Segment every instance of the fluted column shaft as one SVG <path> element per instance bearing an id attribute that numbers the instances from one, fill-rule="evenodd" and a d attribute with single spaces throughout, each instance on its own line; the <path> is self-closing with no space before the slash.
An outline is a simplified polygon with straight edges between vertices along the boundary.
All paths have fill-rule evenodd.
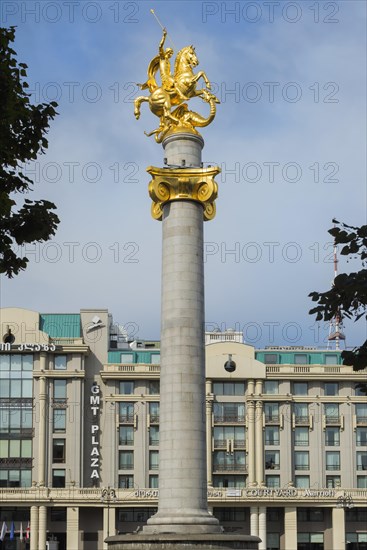
<path id="1" fill-rule="evenodd" d="M 38 550 L 38 542 L 39 522 L 39 507 L 37 506 L 31 506 L 30 513 L 30 550 Z"/>
<path id="2" fill-rule="evenodd" d="M 38 550 L 45 550 L 46 548 L 46 541 L 47 519 L 47 510 L 46 506 L 40 506 L 39 509 L 39 531 L 38 546 Z"/>

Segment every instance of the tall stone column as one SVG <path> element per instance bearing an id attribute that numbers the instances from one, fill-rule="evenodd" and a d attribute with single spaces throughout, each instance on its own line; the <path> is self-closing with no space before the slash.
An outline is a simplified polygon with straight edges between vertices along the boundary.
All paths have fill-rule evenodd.
<path id="1" fill-rule="evenodd" d="M 332 510 L 332 549 L 342 548 L 346 547 L 345 546 L 345 512 L 344 508 L 338 508 L 334 507 Z"/>
<path id="2" fill-rule="evenodd" d="M 67 548 L 74 549 L 79 548 L 79 507 L 67 507 L 67 525 L 66 529 L 67 535 Z"/>
<path id="3" fill-rule="evenodd" d="M 264 451 L 263 438 L 264 440 L 263 431 L 263 404 L 260 400 L 256 402 L 255 417 L 255 432 L 256 450 L 255 454 L 256 458 L 256 480 L 259 486 L 264 486 Z"/>
<path id="4" fill-rule="evenodd" d="M 46 380 L 46 376 L 40 376 L 39 381 L 39 416 L 38 439 L 38 481 L 40 486 L 44 486 L 46 479 L 45 467 L 46 453 L 46 437 L 47 415 L 47 401 Z M 47 365 L 47 358 L 46 354 L 42 353 L 40 355 L 40 370 L 45 372 Z"/>
<path id="5" fill-rule="evenodd" d="M 47 507 L 45 506 L 40 506 L 39 509 L 39 531 L 38 546 L 38 550 L 45 550 L 46 548 L 46 541 L 47 519 Z"/>
<path id="6" fill-rule="evenodd" d="M 38 550 L 39 516 L 39 510 L 38 506 L 31 506 L 30 513 L 30 550 Z"/>
<path id="7" fill-rule="evenodd" d="M 204 324 L 203 216 L 214 215 L 214 205 L 204 202 L 216 198 L 216 185 L 213 178 L 219 169 L 201 169 L 202 137 L 190 134 L 179 134 L 168 137 L 163 143 L 168 166 L 172 165 L 190 167 L 179 169 L 148 169 L 154 178 L 150 185 L 150 194 L 154 201 L 153 214 L 158 219 L 162 218 L 162 280 L 161 339 L 159 485 L 159 500 L 158 513 L 149 519 L 144 531 L 150 533 L 185 533 L 190 525 L 190 533 L 211 533 L 220 532 L 219 521 L 207 512 L 207 477 Z"/>
<path id="8" fill-rule="evenodd" d="M 288 550 L 297 550 L 297 511 L 296 507 L 285 507 L 284 528 L 284 532 L 285 538 L 284 547 Z"/>
<path id="9" fill-rule="evenodd" d="M 253 536 L 259 536 L 259 518 L 258 507 L 250 507 L 250 534 Z"/>
<path id="10" fill-rule="evenodd" d="M 207 457 L 206 461 L 207 465 L 207 480 L 208 486 L 213 487 L 213 477 L 212 473 L 213 469 L 213 465 L 212 452 L 213 452 L 212 445 L 212 420 L 213 402 L 212 385 L 211 381 L 206 381 L 206 427 L 207 449 Z"/>
<path id="11" fill-rule="evenodd" d="M 266 525 L 266 507 L 261 506 L 260 508 L 259 506 L 259 532 L 258 534 L 261 540 L 259 544 L 259 550 L 266 550 L 267 548 L 267 539 L 266 534 L 267 536 Z"/>
<path id="12" fill-rule="evenodd" d="M 247 430 L 247 443 L 248 447 L 247 451 L 248 473 L 248 484 L 250 487 L 255 485 L 255 479 L 256 475 L 255 470 L 255 405 L 254 401 L 249 401 L 247 404 L 247 417 L 248 421 Z"/>

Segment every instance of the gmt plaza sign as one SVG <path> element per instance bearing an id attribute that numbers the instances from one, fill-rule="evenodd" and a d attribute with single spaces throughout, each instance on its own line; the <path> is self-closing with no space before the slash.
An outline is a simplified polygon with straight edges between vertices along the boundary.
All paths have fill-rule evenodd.
<path id="1" fill-rule="evenodd" d="M 100 463 L 100 450 L 99 433 L 100 429 L 99 424 L 100 393 L 100 386 L 96 384 L 91 386 L 90 405 L 93 421 L 92 419 L 91 432 L 91 441 L 92 447 L 90 455 L 90 460 L 91 472 L 90 479 L 99 479 L 100 477 L 99 473 Z"/>

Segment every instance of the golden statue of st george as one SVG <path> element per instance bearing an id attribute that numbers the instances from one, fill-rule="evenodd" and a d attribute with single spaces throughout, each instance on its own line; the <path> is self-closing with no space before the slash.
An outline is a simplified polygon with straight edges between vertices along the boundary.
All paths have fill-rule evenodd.
<path id="1" fill-rule="evenodd" d="M 155 135 L 156 142 L 161 143 L 165 136 L 170 133 L 183 132 L 191 132 L 195 134 L 199 134 L 195 127 L 204 127 L 212 122 L 216 113 L 216 104 L 220 102 L 215 95 L 210 92 L 211 85 L 204 70 L 194 74 L 193 70 L 199 63 L 194 46 L 186 46 L 178 52 L 174 65 L 174 73 L 172 74 L 170 60 L 173 54 L 173 48 L 165 48 L 165 40 L 168 32 L 163 28 L 163 35 L 158 48 L 158 55 L 153 58 L 148 67 L 148 80 L 143 84 L 139 85 L 142 90 L 149 89 L 150 95 L 137 97 L 134 102 L 134 113 L 137 120 L 140 116 L 140 107 L 143 102 L 148 102 L 151 110 L 160 120 L 159 127 L 146 135 L 150 136 Z M 187 102 L 194 97 L 200 97 L 210 105 L 209 117 L 205 117 L 189 109 Z M 201 78 L 205 81 L 206 88 L 197 89 L 197 83 Z M 157 84 L 156 75 L 159 70 L 161 85 Z"/>

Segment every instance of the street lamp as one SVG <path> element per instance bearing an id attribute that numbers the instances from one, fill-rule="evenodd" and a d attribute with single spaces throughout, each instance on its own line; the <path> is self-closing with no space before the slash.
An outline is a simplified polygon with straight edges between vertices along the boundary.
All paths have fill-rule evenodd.
<path id="1" fill-rule="evenodd" d="M 351 494 L 344 491 L 343 495 L 339 496 L 337 500 L 337 504 L 336 507 L 339 508 L 346 508 L 350 509 L 354 507 L 354 503 Z"/>
<path id="2" fill-rule="evenodd" d="M 110 524 L 109 518 L 110 516 L 109 509 L 110 511 L 110 505 L 111 501 L 115 501 L 117 497 L 116 498 L 116 493 L 115 489 L 109 487 L 102 489 L 101 496 L 100 498 L 102 503 L 107 503 L 107 535 L 109 538 L 110 532 L 109 534 Z"/>

